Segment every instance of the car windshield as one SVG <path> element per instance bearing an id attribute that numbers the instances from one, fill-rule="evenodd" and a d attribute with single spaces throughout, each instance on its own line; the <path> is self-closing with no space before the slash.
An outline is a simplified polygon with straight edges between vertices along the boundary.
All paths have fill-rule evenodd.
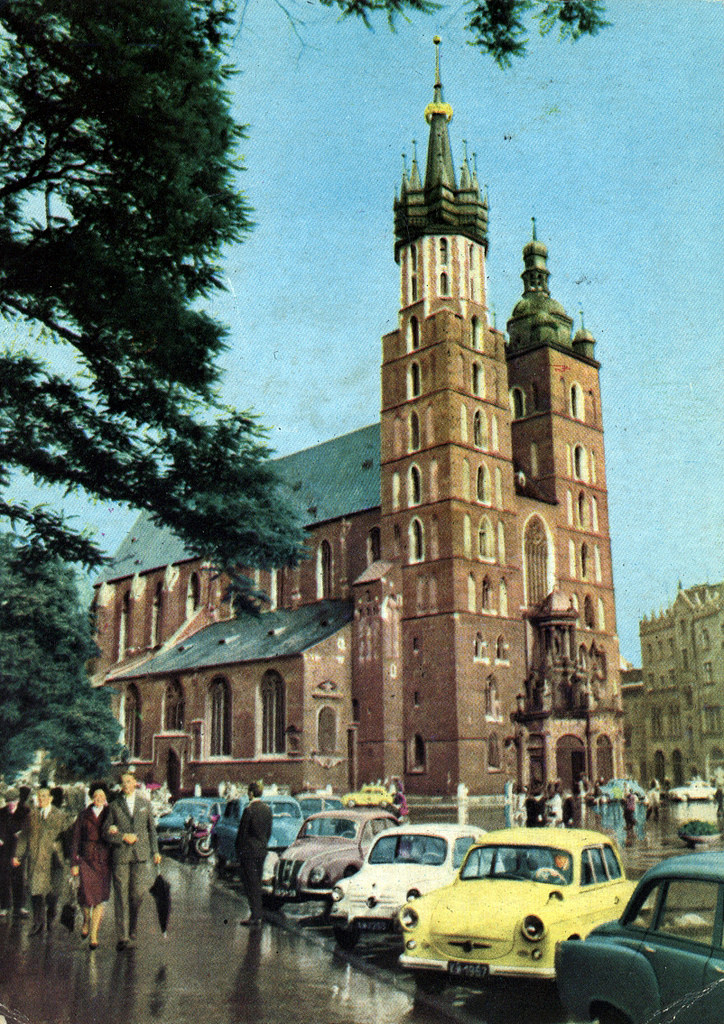
<path id="1" fill-rule="evenodd" d="M 301 798 L 299 801 L 303 813 L 307 816 L 321 811 L 323 807 L 323 802 L 321 798 Z"/>
<path id="2" fill-rule="evenodd" d="M 272 812 L 274 817 L 299 817 L 299 810 L 296 804 L 286 801 L 275 801 L 272 805 Z"/>
<path id="3" fill-rule="evenodd" d="M 358 824 L 348 819 L 333 817 L 323 817 L 306 820 L 299 837 L 331 837 L 353 839 L 357 838 Z"/>
<path id="4" fill-rule="evenodd" d="M 368 859 L 370 864 L 412 864 L 434 866 L 442 865 L 445 861 L 447 850 L 447 843 L 444 838 L 427 835 L 393 835 L 381 837 L 375 844 Z"/>
<path id="5" fill-rule="evenodd" d="M 171 813 L 182 816 L 186 818 L 190 816 L 199 817 L 208 815 L 209 806 L 201 802 L 183 799 L 176 802 L 173 807 Z"/>
<path id="6" fill-rule="evenodd" d="M 492 845 L 472 848 L 462 868 L 460 878 L 464 880 L 488 878 L 528 880 L 550 884 L 563 885 L 571 885 L 573 860 L 570 853 L 565 850 L 547 847 L 535 846 Z"/>

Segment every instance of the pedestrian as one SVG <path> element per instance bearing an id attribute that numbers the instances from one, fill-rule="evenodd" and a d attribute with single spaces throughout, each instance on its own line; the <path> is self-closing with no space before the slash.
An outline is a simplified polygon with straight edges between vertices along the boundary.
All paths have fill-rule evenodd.
<path id="1" fill-rule="evenodd" d="M 526 817 L 526 827 L 539 827 L 543 825 L 543 813 L 545 802 L 543 794 L 540 789 L 536 789 L 528 794 L 525 801 Z"/>
<path id="2" fill-rule="evenodd" d="M 720 782 L 717 786 L 714 797 L 716 808 L 717 817 L 720 818 L 724 815 L 724 791 Z"/>
<path id="3" fill-rule="evenodd" d="M 98 945 L 98 933 L 105 906 L 110 894 L 110 847 L 102 834 L 108 814 L 107 788 L 103 782 L 92 782 L 90 789 L 91 802 L 77 817 L 74 825 L 71 858 L 71 874 L 79 879 L 78 901 L 83 911 L 83 922 L 80 935 L 82 940 L 89 936 L 89 947 L 94 950 Z"/>
<path id="4" fill-rule="evenodd" d="M 133 947 L 136 941 L 138 916 L 143 899 L 150 885 L 148 874 L 149 858 L 156 864 L 160 863 L 155 825 L 149 802 L 136 791 L 138 783 L 134 773 L 125 770 L 121 776 L 121 794 L 111 803 L 103 828 L 102 835 L 112 848 L 111 858 L 115 921 L 118 951 Z"/>
<path id="5" fill-rule="evenodd" d="M 27 887 L 26 883 L 27 869 L 27 858 L 20 858 L 20 863 L 16 865 L 15 860 L 12 861 L 11 876 L 13 911 L 14 918 L 25 918 L 29 916 L 29 912 L 26 906 Z M 15 835 L 18 836 L 30 811 L 31 788 L 25 784 L 18 788 L 18 798 L 13 814 Z"/>
<path id="6" fill-rule="evenodd" d="M 575 826 L 576 808 L 574 797 L 572 791 L 566 791 L 562 798 L 562 826 L 568 828 Z"/>
<path id="7" fill-rule="evenodd" d="M 516 786 L 516 789 L 513 800 L 513 823 L 514 827 L 523 827 L 526 823 L 526 813 L 527 789 L 526 785 Z"/>
<path id="8" fill-rule="evenodd" d="M 272 812 L 270 806 L 261 800 L 262 785 L 253 781 L 248 787 L 249 802 L 243 811 L 235 843 L 236 854 L 239 862 L 241 875 L 250 909 L 249 917 L 240 923 L 250 926 L 259 926 L 262 922 L 262 873 L 272 826 Z"/>
<path id="9" fill-rule="evenodd" d="M 626 845 L 632 845 L 634 840 L 634 831 L 636 820 L 636 794 L 627 786 L 624 791 L 623 804 L 623 812 L 624 822 L 626 829 Z"/>
<path id="10" fill-rule="evenodd" d="M 549 783 L 547 798 L 545 804 L 545 821 L 548 826 L 557 827 L 561 826 L 563 822 L 563 805 L 559 782 Z"/>
<path id="11" fill-rule="evenodd" d="M 660 787 L 657 779 L 653 779 L 649 790 L 646 795 L 646 818 L 648 819 L 653 817 L 654 821 L 658 821 L 660 808 Z"/>
<path id="12" fill-rule="evenodd" d="M 43 931 L 44 927 L 51 931 L 57 907 L 57 895 L 53 887 L 53 873 L 59 863 L 63 867 L 62 834 L 67 826 L 66 816 L 60 809 L 52 805 L 50 787 L 41 783 L 36 792 L 37 806 L 31 809 L 24 822 L 19 836 L 13 864 L 18 868 L 27 854 L 28 883 L 33 913 L 33 922 L 29 935 L 36 935 Z"/>
<path id="13" fill-rule="evenodd" d="M 402 823 L 409 817 L 409 810 L 404 791 L 402 780 L 397 777 L 392 779 L 393 801 L 393 810 L 399 822 Z"/>
<path id="14" fill-rule="evenodd" d="M 7 917 L 12 908 L 12 885 L 13 859 L 15 855 L 17 840 L 17 831 L 14 814 L 19 794 L 17 789 L 10 788 L 5 792 L 5 804 L 0 810 L 0 917 Z"/>

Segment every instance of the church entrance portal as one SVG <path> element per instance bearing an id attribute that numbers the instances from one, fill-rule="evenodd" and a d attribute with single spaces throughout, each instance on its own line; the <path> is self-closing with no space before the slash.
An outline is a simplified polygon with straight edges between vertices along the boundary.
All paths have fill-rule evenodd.
<path id="1" fill-rule="evenodd" d="M 558 741 L 556 749 L 556 769 L 557 777 L 560 781 L 563 791 L 575 792 L 580 778 L 586 774 L 585 749 L 582 740 L 572 735 L 565 735 Z"/>

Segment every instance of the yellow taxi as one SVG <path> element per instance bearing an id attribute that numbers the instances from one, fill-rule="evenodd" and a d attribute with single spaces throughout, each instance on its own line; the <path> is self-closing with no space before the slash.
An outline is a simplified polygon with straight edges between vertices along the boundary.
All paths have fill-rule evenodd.
<path id="1" fill-rule="evenodd" d="M 555 978 L 554 954 L 557 941 L 585 937 L 594 926 L 620 917 L 635 886 L 626 879 L 618 849 L 608 836 L 589 830 L 553 828 L 513 828 L 487 833 L 481 842 L 471 847 L 453 883 L 405 904 L 399 916 L 405 942 L 400 964 L 423 973 L 437 984 L 446 978 L 455 983 L 484 981 L 488 976 Z"/>
<path id="2" fill-rule="evenodd" d="M 356 807 L 375 806 L 392 806 L 394 801 L 394 795 L 386 786 L 379 784 L 365 784 L 357 791 L 346 793 L 341 799 L 343 806 L 352 808 Z"/>

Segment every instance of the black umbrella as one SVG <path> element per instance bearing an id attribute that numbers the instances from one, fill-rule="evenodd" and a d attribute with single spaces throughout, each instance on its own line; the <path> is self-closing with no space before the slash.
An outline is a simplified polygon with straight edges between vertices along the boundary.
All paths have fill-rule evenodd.
<path id="1" fill-rule="evenodd" d="M 153 897 L 156 905 L 157 914 L 161 930 L 164 936 L 166 935 L 171 906 L 170 889 L 170 883 L 159 873 L 149 890 Z"/>

